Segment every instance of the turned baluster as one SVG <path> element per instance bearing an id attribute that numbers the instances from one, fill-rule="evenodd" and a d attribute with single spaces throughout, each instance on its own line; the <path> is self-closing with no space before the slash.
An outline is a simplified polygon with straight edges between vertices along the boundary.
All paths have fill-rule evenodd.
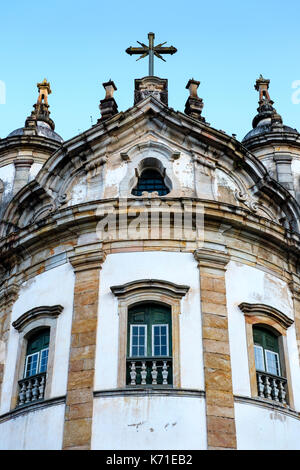
<path id="1" fill-rule="evenodd" d="M 26 385 L 24 381 L 21 386 L 20 392 L 19 395 L 19 405 L 21 405 L 25 403 L 26 393 Z"/>
<path id="2" fill-rule="evenodd" d="M 147 371 L 146 368 L 146 363 L 144 360 L 142 363 L 141 374 L 140 372 L 141 376 L 141 384 L 144 385 L 146 384 Z"/>
<path id="3" fill-rule="evenodd" d="M 258 396 L 262 398 L 264 398 L 265 397 L 264 392 L 265 387 L 262 379 L 262 375 L 261 374 L 257 374 L 257 386 Z"/>
<path id="4" fill-rule="evenodd" d="M 32 401 L 36 400 L 38 399 L 39 389 L 39 383 L 38 378 L 35 378 L 34 381 L 32 391 Z"/>
<path id="5" fill-rule="evenodd" d="M 163 379 L 163 385 L 167 385 L 168 383 L 167 378 L 168 380 L 168 370 L 167 361 L 163 361 L 162 375 Z"/>
<path id="6" fill-rule="evenodd" d="M 271 396 L 271 392 L 272 390 L 270 385 L 269 378 L 268 376 L 265 376 L 265 383 L 264 392 L 265 396 L 267 399 L 271 399 L 272 398 Z"/>
<path id="7" fill-rule="evenodd" d="M 286 399 L 285 401 L 286 396 L 286 392 L 285 389 L 284 384 L 280 379 L 279 384 L 279 397 L 282 404 L 286 404 Z"/>
<path id="8" fill-rule="evenodd" d="M 40 384 L 39 387 L 39 399 L 45 398 L 44 397 L 45 381 L 45 377 L 44 374 L 41 378 Z"/>
<path id="9" fill-rule="evenodd" d="M 277 379 L 273 378 L 272 381 L 272 394 L 273 400 L 278 402 L 279 400 L 278 396 L 279 394 L 279 390 L 277 384 Z"/>
<path id="10" fill-rule="evenodd" d="M 262 375 L 261 374 L 257 374 L 258 380 L 258 391 L 259 397 L 265 398 L 264 397 L 264 384 L 262 379 Z"/>
<path id="11" fill-rule="evenodd" d="M 157 380 L 158 372 L 157 368 L 156 361 L 153 361 L 152 366 L 151 377 L 152 375 L 152 384 L 155 385 L 157 384 Z"/>
<path id="12" fill-rule="evenodd" d="M 131 385 L 136 385 L 136 375 L 137 377 L 135 362 L 131 362 L 130 371 Z"/>
<path id="13" fill-rule="evenodd" d="M 30 378 L 27 383 L 26 394 L 26 399 L 25 403 L 27 403 L 31 402 L 32 396 L 32 382 Z"/>

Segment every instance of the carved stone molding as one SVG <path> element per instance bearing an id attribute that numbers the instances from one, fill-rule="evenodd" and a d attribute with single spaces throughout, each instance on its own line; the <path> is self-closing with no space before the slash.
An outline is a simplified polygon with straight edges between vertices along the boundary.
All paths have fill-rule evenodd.
<path id="1" fill-rule="evenodd" d="M 239 304 L 239 307 L 245 315 L 252 316 L 260 316 L 272 319 L 279 323 L 285 330 L 292 325 L 294 321 L 281 312 L 275 308 L 264 304 L 252 303 L 244 303 Z"/>
<path id="2" fill-rule="evenodd" d="M 14 409 L 0 416 L 0 423 L 14 419 L 17 417 L 27 415 L 38 410 L 49 408 L 49 407 L 62 405 L 65 403 L 66 397 L 61 395 L 60 397 L 56 397 L 44 400 L 40 402 L 35 402 L 28 404 L 24 407 Z"/>
<path id="3" fill-rule="evenodd" d="M 130 160 L 130 159 L 129 155 L 125 152 L 121 152 L 120 155 L 121 159 L 126 162 Z"/>
<path id="4" fill-rule="evenodd" d="M 75 272 L 96 269 L 101 269 L 101 267 L 106 258 L 106 254 L 102 251 L 97 251 L 91 250 L 93 251 L 87 251 L 79 253 L 71 254 L 68 257 L 69 260 Z"/>
<path id="5" fill-rule="evenodd" d="M 144 279 L 142 280 L 134 281 L 121 285 L 111 287 L 111 290 L 116 297 L 122 298 L 131 295 L 139 294 L 141 292 L 150 291 L 154 293 L 165 295 L 173 298 L 180 299 L 185 296 L 189 289 L 189 286 L 184 285 L 180 285 L 170 282 L 162 280 L 150 279 Z"/>
<path id="6" fill-rule="evenodd" d="M 51 318 L 55 318 L 62 312 L 63 308 L 61 305 L 55 305 L 53 306 L 44 306 L 36 307 L 30 310 L 22 315 L 17 320 L 12 323 L 13 327 L 20 332 L 31 322 L 41 318 L 49 317 Z"/>
<path id="7" fill-rule="evenodd" d="M 213 171 L 217 168 L 216 167 L 215 163 L 209 160 L 209 159 L 197 154 L 193 153 L 193 161 L 199 165 L 199 169 L 201 173 L 208 175 L 211 175 L 211 171 Z"/>
<path id="8" fill-rule="evenodd" d="M 0 308 L 7 306 L 15 302 L 18 296 L 19 288 L 18 284 L 17 286 L 15 283 L 1 289 L 0 292 Z"/>
<path id="9" fill-rule="evenodd" d="M 291 291 L 294 297 L 298 299 L 296 300 L 300 300 L 300 284 L 296 282 L 292 281 L 291 280 L 288 284 Z"/>
<path id="10" fill-rule="evenodd" d="M 32 158 L 19 158 L 14 160 L 13 161 L 14 165 L 19 168 L 30 169 L 34 161 Z"/>
<path id="11" fill-rule="evenodd" d="M 258 209 L 256 202 L 252 199 L 248 193 L 244 192 L 239 189 L 236 189 L 234 194 L 237 201 L 241 202 L 253 212 L 256 213 Z"/>
<path id="12" fill-rule="evenodd" d="M 181 156 L 181 152 L 173 152 L 172 156 L 171 157 L 171 158 L 173 161 L 178 160 Z"/>
<path id="13" fill-rule="evenodd" d="M 194 251 L 194 257 L 198 263 L 198 267 L 205 267 L 217 269 L 221 269 L 225 270 L 227 265 L 230 260 L 230 257 L 227 252 L 220 251 L 209 249 L 198 249 Z"/>
<path id="14" fill-rule="evenodd" d="M 102 166 L 106 164 L 108 159 L 108 157 L 106 154 L 105 156 L 99 157 L 93 160 L 86 164 L 85 168 L 86 172 L 89 172 L 97 169 L 97 168 Z"/>

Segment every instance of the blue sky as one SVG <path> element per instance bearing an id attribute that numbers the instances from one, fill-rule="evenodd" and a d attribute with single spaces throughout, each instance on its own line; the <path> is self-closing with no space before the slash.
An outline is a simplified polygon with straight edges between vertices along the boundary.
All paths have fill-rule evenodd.
<path id="1" fill-rule="evenodd" d="M 208 2 L 201 0 L 190 2 L 167 0 L 136 1 L 54 0 L 50 2 L 16 0 L 1 3 L 0 54 L 0 80 L 6 84 L 6 104 L 0 104 L 0 138 L 4 137 L 15 128 L 22 127 L 37 97 L 36 83 L 46 77 L 51 83 L 52 93 L 49 98 L 51 115 L 55 122 L 57 131 L 65 140 L 90 127 L 92 118 L 94 124 L 100 116 L 98 105 L 105 94 L 101 84 L 112 77 L 118 89 L 115 96 L 120 111 L 133 106 L 134 79 L 148 75 L 147 58 L 136 62 L 136 57 L 125 54 L 125 48 L 137 45 L 136 40 L 147 42 L 147 33 L 152 31 L 156 34 L 155 43 L 166 41 L 178 49 L 177 55 L 167 56 L 167 63 L 155 60 L 155 75 L 169 79 L 169 106 L 183 112 L 188 93 L 185 87 L 190 78 L 200 80 L 199 94 L 204 100 L 203 114 L 212 127 L 225 130 L 228 134 L 236 133 L 240 140 L 252 128 L 251 123 L 257 108 L 257 94 L 253 86 L 260 73 L 271 79 L 270 94 L 285 123 L 300 130 L 300 104 L 292 104 L 293 82 L 300 79 L 300 36 L 299 32 L 300 4 L 298 0 L 237 1 L 233 0 Z"/>

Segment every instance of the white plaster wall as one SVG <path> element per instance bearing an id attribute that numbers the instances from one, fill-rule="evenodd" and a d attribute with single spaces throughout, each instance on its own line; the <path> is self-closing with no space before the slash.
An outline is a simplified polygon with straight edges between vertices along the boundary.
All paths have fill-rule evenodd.
<path id="1" fill-rule="evenodd" d="M 0 423 L 0 450 L 60 450 L 62 446 L 64 419 L 65 406 L 64 404 L 30 412 L 13 419 L 8 420 Z"/>
<path id="2" fill-rule="evenodd" d="M 276 308 L 292 319 L 294 318 L 292 298 L 289 290 L 285 282 L 276 277 L 257 268 L 245 265 L 235 262 L 230 262 L 226 274 L 227 304 L 228 310 L 229 336 L 231 356 L 233 387 L 234 394 L 246 396 L 251 396 L 245 322 L 244 315 L 238 306 L 241 302 L 256 303 L 262 303 Z M 294 397 L 295 408 L 300 411 L 300 372 L 295 330 L 294 324 L 288 329 L 287 336 L 287 342 L 288 356 L 291 372 L 291 378 Z"/>
<path id="3" fill-rule="evenodd" d="M 82 177 L 84 178 L 79 179 L 76 183 L 72 188 L 70 198 L 67 205 L 72 206 L 86 201 L 87 197 L 87 186 L 86 177 Z"/>
<path id="4" fill-rule="evenodd" d="M 219 169 L 216 169 L 215 174 L 215 178 L 217 185 L 217 187 L 221 186 L 222 187 L 224 186 L 231 190 L 233 192 L 234 192 L 239 189 L 237 185 L 233 179 L 226 173 L 223 171 Z"/>
<path id="5" fill-rule="evenodd" d="M 157 449 L 206 449 L 206 426 L 205 403 L 204 398 L 188 397 L 150 397 L 101 397 L 94 399 L 92 442 L 91 449 L 103 449 L 107 450 L 114 449 L 142 449 L 146 450 Z"/>
<path id="6" fill-rule="evenodd" d="M 190 286 L 190 290 L 182 301 L 180 320 L 180 346 L 181 384 L 182 388 L 204 389 L 201 322 L 199 286 L 199 272 L 193 255 L 189 253 L 169 252 L 152 252 L 119 253 L 108 255 L 101 271 L 100 280 L 99 317 L 98 323 L 96 357 L 95 390 L 109 389 L 117 386 L 119 331 L 118 300 L 111 292 L 110 287 L 145 278 L 159 279 Z"/>
<path id="7" fill-rule="evenodd" d="M 112 168 L 113 167 L 108 167 L 106 172 L 105 181 L 105 185 L 107 186 L 111 186 L 115 185 L 118 187 L 123 178 L 126 176 L 127 168 L 127 164 L 124 162 L 120 162 L 120 164 L 119 165 Z"/>
<path id="8" fill-rule="evenodd" d="M 174 173 L 180 182 L 180 183 L 183 187 L 187 187 L 191 189 L 194 189 L 194 168 L 193 163 L 189 155 L 186 155 L 182 153 L 179 159 L 174 162 L 173 167 Z"/>
<path id="9" fill-rule="evenodd" d="M 250 404 L 235 403 L 235 417 L 237 437 L 237 450 L 300 450 L 300 420 L 276 411 Z"/>
<path id="10" fill-rule="evenodd" d="M 52 383 L 50 398 L 65 395 L 66 393 L 71 327 L 73 304 L 74 276 L 73 270 L 69 263 L 47 271 L 24 283 L 20 290 L 19 296 L 13 307 L 12 314 L 12 323 L 23 314 L 34 307 L 46 305 L 52 306 L 59 304 L 65 307 L 57 319 L 57 325 Z M 9 411 L 11 398 L 13 390 L 13 384 L 17 358 L 17 354 L 19 338 L 19 333 L 12 327 L 10 331 L 6 360 L 2 390 L 1 403 L 1 414 Z"/>

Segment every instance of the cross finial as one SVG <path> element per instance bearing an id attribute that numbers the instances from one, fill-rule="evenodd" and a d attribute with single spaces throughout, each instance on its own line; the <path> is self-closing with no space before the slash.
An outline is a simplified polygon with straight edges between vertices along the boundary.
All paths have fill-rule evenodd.
<path id="1" fill-rule="evenodd" d="M 136 60 L 139 60 L 149 55 L 149 76 L 154 76 L 154 56 L 155 56 L 164 61 L 166 60 L 162 56 L 162 54 L 170 54 L 172 55 L 177 52 L 176 48 L 172 46 L 168 47 L 162 47 L 166 42 L 154 46 L 154 42 L 155 35 L 153 32 L 148 33 L 149 45 L 136 41 L 143 47 L 130 47 L 126 49 L 126 53 L 131 55 L 136 54 L 142 55 Z"/>

